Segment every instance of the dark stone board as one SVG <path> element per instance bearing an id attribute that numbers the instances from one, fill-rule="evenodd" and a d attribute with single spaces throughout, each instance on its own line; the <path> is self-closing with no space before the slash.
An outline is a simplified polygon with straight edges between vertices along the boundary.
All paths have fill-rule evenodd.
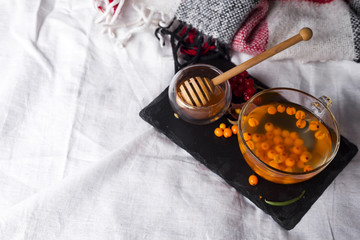
<path id="1" fill-rule="evenodd" d="M 286 185 L 273 183 L 260 177 L 257 186 L 251 186 L 248 181 L 249 176 L 255 173 L 246 163 L 240 151 L 238 144 L 237 137 L 226 138 L 219 138 L 214 135 L 214 129 L 222 122 L 226 123 L 228 122 L 225 116 L 213 123 L 206 125 L 193 125 L 175 117 L 168 99 L 168 87 L 162 93 L 140 112 L 140 117 L 162 133 L 166 135 L 169 139 L 192 155 L 195 159 L 220 176 L 240 193 L 273 218 L 279 225 L 288 230 L 293 229 L 296 225 L 335 178 L 345 167 L 357 153 L 358 149 L 355 145 L 342 136 L 338 153 L 331 163 L 319 174 L 313 178 L 301 183 Z M 204 63 L 214 65 L 224 72 L 235 65 L 229 61 L 222 59 L 215 59 Z M 275 201 L 284 201 L 295 198 L 301 194 L 304 189 L 305 191 L 304 196 L 296 202 L 286 206 L 273 206 L 265 203 L 264 199 Z M 254 79 L 256 84 L 266 88 L 260 81 Z"/>

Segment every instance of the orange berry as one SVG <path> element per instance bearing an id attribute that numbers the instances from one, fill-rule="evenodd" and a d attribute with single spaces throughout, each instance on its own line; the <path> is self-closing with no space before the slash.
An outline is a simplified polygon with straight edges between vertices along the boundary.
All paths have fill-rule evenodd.
<path id="1" fill-rule="evenodd" d="M 279 164 L 283 162 L 284 162 L 284 158 L 280 155 L 275 155 L 274 157 L 274 161 Z"/>
<path id="2" fill-rule="evenodd" d="M 306 121 L 302 119 L 298 119 L 300 120 L 297 120 L 296 125 L 298 128 L 304 128 L 306 125 Z"/>
<path id="3" fill-rule="evenodd" d="M 266 151 L 270 149 L 270 144 L 267 142 L 262 142 L 260 146 L 262 150 L 265 150 Z"/>
<path id="4" fill-rule="evenodd" d="M 264 151 L 260 149 L 256 149 L 255 152 L 255 154 L 258 158 L 263 159 L 264 157 Z"/>
<path id="5" fill-rule="evenodd" d="M 295 140 L 296 139 L 300 136 L 299 135 L 297 132 L 291 132 L 290 135 L 291 138 Z"/>
<path id="6" fill-rule="evenodd" d="M 309 128 L 311 131 L 315 131 L 319 130 L 320 126 L 318 121 L 311 121 L 309 124 Z"/>
<path id="7" fill-rule="evenodd" d="M 223 130 L 223 134 L 225 138 L 228 138 L 232 136 L 232 130 L 230 128 L 226 128 Z"/>
<path id="8" fill-rule="evenodd" d="M 312 167 L 311 165 L 305 165 L 304 168 L 304 172 L 308 172 L 314 169 Z"/>
<path id="9" fill-rule="evenodd" d="M 298 110 L 297 112 L 296 110 L 295 117 L 297 119 L 304 119 L 305 117 L 306 116 L 304 111 L 300 110 Z"/>
<path id="10" fill-rule="evenodd" d="M 325 134 L 325 133 L 319 130 L 320 131 L 315 132 L 315 138 L 319 140 L 320 140 L 324 139 L 326 135 Z"/>
<path id="11" fill-rule="evenodd" d="M 289 131 L 285 129 L 285 130 L 282 131 L 281 136 L 285 138 L 290 136 L 290 132 Z"/>
<path id="12" fill-rule="evenodd" d="M 279 127 L 274 127 L 273 133 L 275 134 L 273 135 L 281 135 L 282 131 Z"/>
<path id="13" fill-rule="evenodd" d="M 299 147 L 304 145 L 304 140 L 300 138 L 298 138 L 294 140 L 294 144 L 295 146 L 299 146 Z"/>
<path id="14" fill-rule="evenodd" d="M 250 150 L 254 150 L 255 149 L 255 145 L 253 141 L 250 140 L 246 142 L 246 143 Z"/>
<path id="15" fill-rule="evenodd" d="M 286 109 L 286 113 L 289 115 L 294 115 L 296 113 L 296 109 L 293 107 L 287 107 Z"/>
<path id="16" fill-rule="evenodd" d="M 258 179 L 256 175 L 251 175 L 248 179 L 248 180 L 250 184 L 250 185 L 254 186 L 257 185 L 258 181 Z"/>
<path id="17" fill-rule="evenodd" d="M 293 172 L 293 168 L 291 167 L 287 167 L 283 170 L 286 172 Z"/>
<path id="18" fill-rule="evenodd" d="M 283 142 L 283 140 L 281 136 L 275 136 L 273 139 L 274 144 L 279 144 Z"/>
<path id="19" fill-rule="evenodd" d="M 267 132 L 265 135 L 268 140 L 272 140 L 274 137 L 275 136 L 273 132 Z"/>
<path id="20" fill-rule="evenodd" d="M 281 153 L 285 151 L 285 147 L 282 145 L 276 145 L 275 147 L 275 151 L 279 153 Z"/>
<path id="21" fill-rule="evenodd" d="M 221 128 L 217 128 L 214 130 L 214 134 L 218 137 L 222 137 L 223 135 L 223 130 Z"/>
<path id="22" fill-rule="evenodd" d="M 285 110 L 285 106 L 281 104 L 280 103 L 277 107 L 277 111 L 280 113 L 283 113 Z"/>
<path id="23" fill-rule="evenodd" d="M 250 119 L 249 117 L 248 123 L 250 127 L 255 127 L 259 125 L 259 122 L 256 118 L 252 117 Z"/>
<path id="24" fill-rule="evenodd" d="M 268 114 L 272 115 L 276 114 L 277 110 L 274 106 L 270 106 L 270 108 L 269 106 L 267 110 Z"/>
<path id="25" fill-rule="evenodd" d="M 265 123 L 264 127 L 267 132 L 272 131 L 274 129 L 274 125 L 270 122 L 266 122 L 268 123 Z"/>
<path id="26" fill-rule="evenodd" d="M 303 162 L 308 162 L 310 159 L 311 161 L 312 155 L 310 152 L 303 152 L 300 157 L 300 160 Z"/>
<path id="27" fill-rule="evenodd" d="M 275 157 L 276 153 L 277 152 L 271 149 L 268 151 L 267 152 L 267 156 L 269 159 L 273 159 Z"/>
<path id="28" fill-rule="evenodd" d="M 304 168 L 305 164 L 303 161 L 297 161 L 296 164 L 297 167 L 301 169 Z"/>
<path id="29" fill-rule="evenodd" d="M 292 146 L 294 144 L 294 140 L 290 137 L 286 137 L 284 140 L 284 144 L 287 146 Z"/>
<path id="30" fill-rule="evenodd" d="M 292 149 L 292 152 L 298 155 L 300 155 L 303 151 L 303 149 L 302 148 L 298 146 L 294 146 Z"/>
<path id="31" fill-rule="evenodd" d="M 237 134 L 238 132 L 238 126 L 236 125 L 234 125 L 231 127 L 231 131 L 232 129 L 233 134 Z"/>
<path id="32" fill-rule="evenodd" d="M 226 127 L 226 124 L 225 123 L 221 123 L 219 126 L 219 128 L 223 129 L 223 131 Z"/>
<path id="33" fill-rule="evenodd" d="M 293 167 L 295 164 L 295 159 L 294 159 L 290 157 L 285 160 L 285 165 L 288 167 Z"/>
<path id="34" fill-rule="evenodd" d="M 260 133 L 256 133 L 252 135 L 252 139 L 256 144 L 256 142 L 260 142 L 263 138 L 263 135 L 259 134 Z"/>
<path id="35" fill-rule="evenodd" d="M 247 141 L 251 140 L 252 136 L 252 134 L 248 132 L 245 132 L 243 135 L 244 140 Z"/>

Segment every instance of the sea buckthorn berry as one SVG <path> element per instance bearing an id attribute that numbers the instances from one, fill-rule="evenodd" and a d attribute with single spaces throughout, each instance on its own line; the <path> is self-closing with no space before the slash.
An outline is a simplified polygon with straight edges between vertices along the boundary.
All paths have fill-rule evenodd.
<path id="1" fill-rule="evenodd" d="M 298 138 L 294 140 L 294 144 L 295 146 L 299 146 L 299 147 L 304 145 L 304 140 L 300 138 Z"/>
<path id="2" fill-rule="evenodd" d="M 303 169 L 305 165 L 306 164 L 302 161 L 298 161 L 297 160 L 296 165 L 298 168 Z"/>
<path id="3" fill-rule="evenodd" d="M 285 165 L 288 167 L 293 167 L 295 164 L 295 159 L 294 159 L 290 157 L 288 157 L 285 161 Z"/>
<path id="4" fill-rule="evenodd" d="M 273 159 L 275 157 L 276 153 L 276 151 L 275 151 L 271 149 L 267 151 L 267 156 L 269 159 Z"/>
<path id="5" fill-rule="evenodd" d="M 273 133 L 275 134 L 273 135 L 276 135 L 280 136 L 282 132 L 282 130 L 278 127 L 274 127 Z"/>
<path id="6" fill-rule="evenodd" d="M 294 140 L 290 137 L 286 137 L 284 140 L 284 144 L 287 146 L 292 146 L 294 144 Z"/>
<path id="7" fill-rule="evenodd" d="M 288 158 L 289 156 L 287 152 L 283 152 L 279 154 L 281 155 L 280 156 L 284 159 Z"/>
<path id="8" fill-rule="evenodd" d="M 246 143 L 250 150 L 254 150 L 255 149 L 255 145 L 253 141 L 251 140 L 247 141 L 246 142 Z"/>
<path id="9" fill-rule="evenodd" d="M 267 132 L 265 135 L 268 140 L 272 140 L 274 137 L 275 136 L 273 132 Z"/>
<path id="10" fill-rule="evenodd" d="M 255 127 L 259 125 L 259 121 L 255 118 L 251 117 L 250 119 L 249 117 L 248 123 L 250 127 Z"/>
<path id="11" fill-rule="evenodd" d="M 271 115 L 272 115 L 276 114 L 277 110 L 274 106 L 270 106 L 269 108 L 268 106 L 267 113 Z"/>
<path id="12" fill-rule="evenodd" d="M 292 149 L 292 152 L 298 155 L 300 155 L 303 151 L 303 149 L 302 148 L 298 146 L 294 146 Z"/>
<path id="13" fill-rule="evenodd" d="M 282 137 L 280 136 L 275 136 L 273 139 L 274 144 L 277 144 L 275 145 L 282 143 L 283 141 Z"/>
<path id="14" fill-rule="evenodd" d="M 326 135 L 325 134 L 325 133 L 319 130 L 320 131 L 315 132 L 315 138 L 319 140 L 320 140 L 324 139 Z"/>
<path id="15" fill-rule="evenodd" d="M 300 155 L 300 159 L 301 161 L 306 163 L 307 162 L 310 160 L 311 160 L 312 156 L 313 155 L 309 152 L 304 152 Z"/>
<path id="16" fill-rule="evenodd" d="M 291 132 L 290 135 L 291 138 L 295 140 L 295 139 L 299 138 L 299 134 L 296 132 Z"/>
<path id="17" fill-rule="evenodd" d="M 293 172 L 293 168 L 291 167 L 287 167 L 283 170 L 286 172 Z"/>
<path id="18" fill-rule="evenodd" d="M 296 109 L 293 107 L 287 107 L 286 109 L 286 113 L 289 115 L 294 115 L 296 113 Z"/>
<path id="19" fill-rule="evenodd" d="M 268 123 L 265 123 L 264 127 L 267 132 L 273 131 L 274 127 L 274 125 L 270 122 L 266 122 Z"/>
<path id="20" fill-rule="evenodd" d="M 245 132 L 243 135 L 244 140 L 247 141 L 251 140 L 252 136 L 252 134 L 248 132 Z"/>
<path id="21" fill-rule="evenodd" d="M 305 171 L 303 172 L 308 172 L 312 170 L 313 170 L 312 166 L 310 165 L 305 165 L 303 170 Z"/>
<path id="22" fill-rule="evenodd" d="M 283 113 L 285 110 L 285 106 L 281 104 L 280 103 L 277 107 L 277 111 L 280 113 Z"/>
<path id="23" fill-rule="evenodd" d="M 273 160 L 277 163 L 280 164 L 285 161 L 284 160 L 284 159 L 281 155 L 277 154 L 278 155 L 275 155 Z"/>
<path id="24" fill-rule="evenodd" d="M 296 125 L 298 128 L 304 128 L 306 125 L 306 121 L 302 119 L 298 119 L 300 120 L 297 120 Z"/>
<path id="25" fill-rule="evenodd" d="M 315 131 L 319 130 L 320 126 L 318 121 L 311 121 L 309 124 L 309 128 L 311 131 Z"/>
<path id="26" fill-rule="evenodd" d="M 226 127 L 226 124 L 225 123 L 221 123 L 219 126 L 219 128 L 223 129 L 223 131 Z"/>
<path id="27" fill-rule="evenodd" d="M 259 142 L 263 139 L 263 135 L 258 133 L 256 133 L 252 135 L 252 139 L 255 143 Z"/>
<path id="28" fill-rule="evenodd" d="M 266 151 L 270 149 L 270 144 L 267 142 L 262 142 L 260 145 L 261 149 Z"/>
<path id="29" fill-rule="evenodd" d="M 238 132 L 238 126 L 236 125 L 234 125 L 231 127 L 231 131 L 232 129 L 233 134 L 237 134 Z"/>
<path id="30" fill-rule="evenodd" d="M 256 149 L 255 152 L 255 154 L 258 158 L 263 159 L 265 155 L 264 156 L 264 151 L 261 149 Z"/>
<path id="31" fill-rule="evenodd" d="M 232 136 L 232 130 L 230 128 L 226 128 L 223 130 L 223 134 L 225 138 L 228 138 Z"/>
<path id="32" fill-rule="evenodd" d="M 241 110 L 241 108 L 236 108 L 235 111 L 236 114 L 240 114 Z"/>
<path id="33" fill-rule="evenodd" d="M 258 179 L 256 175 L 251 175 L 248 179 L 250 185 L 254 186 L 257 185 L 258 181 Z"/>
<path id="34" fill-rule="evenodd" d="M 285 147 L 282 145 L 279 144 L 275 146 L 275 151 L 278 153 L 283 153 L 285 151 Z"/>
<path id="35" fill-rule="evenodd" d="M 222 137 L 223 135 L 223 130 L 221 128 L 217 128 L 214 130 L 214 134 L 218 137 Z"/>
<path id="36" fill-rule="evenodd" d="M 289 131 L 285 129 L 285 130 L 282 131 L 281 136 L 285 138 L 290 136 L 290 132 Z"/>
<path id="37" fill-rule="evenodd" d="M 305 117 L 306 116 L 304 111 L 300 110 L 298 110 L 297 112 L 296 110 L 295 117 L 297 119 L 304 119 Z"/>

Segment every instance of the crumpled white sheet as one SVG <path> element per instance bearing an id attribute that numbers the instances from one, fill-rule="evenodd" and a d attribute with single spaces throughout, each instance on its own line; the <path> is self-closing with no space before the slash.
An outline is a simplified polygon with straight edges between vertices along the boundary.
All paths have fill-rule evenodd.
<path id="1" fill-rule="evenodd" d="M 0 86 L 0 239 L 12 240 L 26 239 L 249 239 L 354 239 L 359 236 L 360 191 L 357 186 L 360 173 L 359 155 L 358 154 L 328 188 L 293 230 L 285 231 L 266 214 L 224 182 L 220 177 L 210 171 L 144 121 L 138 115 L 139 111 L 152 101 L 168 85 L 173 73 L 173 62 L 169 45 L 161 50 L 151 28 L 135 36 L 124 49 L 115 48 L 113 42 L 101 33 L 101 28 L 94 23 L 95 13 L 91 1 L 15 1 L 2 3 L 0 18 L 0 65 L 2 69 Z M 359 111 L 359 64 L 350 61 L 302 64 L 296 61 L 265 61 L 248 71 L 270 87 L 284 86 L 298 88 L 316 96 L 327 95 L 333 99 L 333 111 L 343 135 L 360 147 Z M 249 56 L 235 55 L 232 60 L 238 64 Z"/>

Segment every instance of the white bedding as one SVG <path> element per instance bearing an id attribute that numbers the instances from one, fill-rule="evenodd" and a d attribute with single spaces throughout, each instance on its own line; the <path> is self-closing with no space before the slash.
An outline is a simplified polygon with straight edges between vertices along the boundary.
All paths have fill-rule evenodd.
<path id="1" fill-rule="evenodd" d="M 3 2 L 0 12 L 0 64 L 1 68 L 0 91 L 0 239 L 182 239 L 357 239 L 360 235 L 360 191 L 358 185 L 360 178 L 360 158 L 358 153 L 327 189 L 293 230 L 287 231 L 282 228 L 270 217 L 213 173 L 139 117 L 138 113 L 168 86 L 174 70 L 170 46 L 161 47 L 154 35 L 154 27 L 150 27 L 132 37 L 125 48 L 117 47 L 94 21 L 96 14 L 91 1 L 9 1 Z M 268 60 L 250 69 L 249 73 L 271 87 L 283 86 L 301 89 L 315 96 L 328 95 L 333 101 L 332 110 L 338 122 L 341 134 L 360 147 L 360 94 L 360 64 L 349 61 L 311 62 L 305 64 L 294 60 L 272 61 Z M 234 54 L 232 60 L 239 63 L 250 57 L 242 54 Z"/>

